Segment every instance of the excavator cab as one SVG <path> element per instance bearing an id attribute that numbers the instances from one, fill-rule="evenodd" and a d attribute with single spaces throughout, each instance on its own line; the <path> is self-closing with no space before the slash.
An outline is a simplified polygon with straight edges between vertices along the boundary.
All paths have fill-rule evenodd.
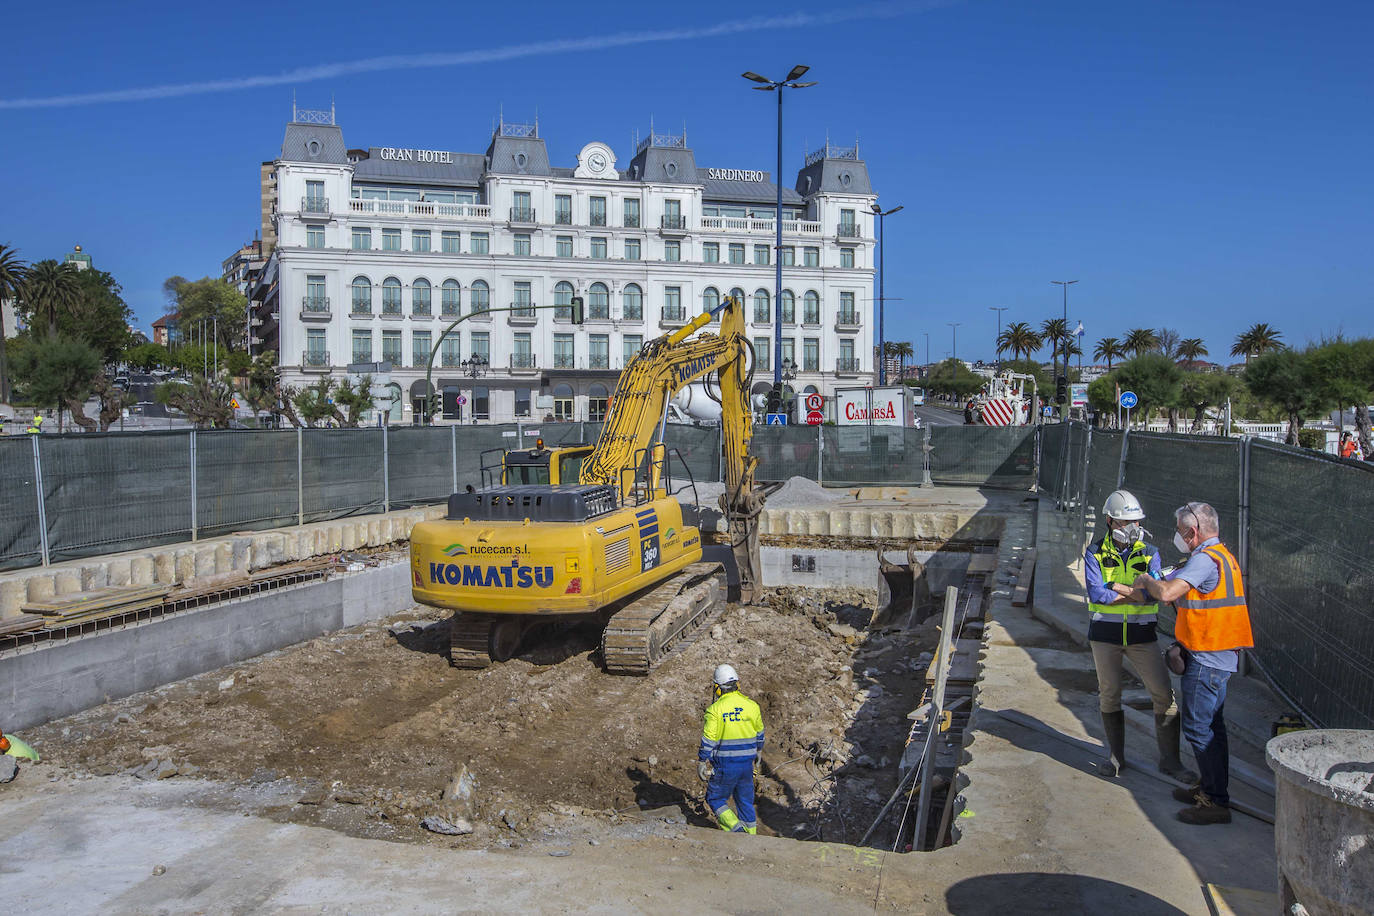
<path id="1" fill-rule="evenodd" d="M 499 473 L 499 486 L 578 484 L 582 462 L 595 448 L 591 445 L 546 448 L 542 439 L 538 439 L 534 448 L 514 450 L 495 449 L 483 454 L 482 475 L 484 487 L 495 485 Z M 488 464 L 487 455 L 494 457 L 499 456 L 499 465 L 494 461 Z"/>

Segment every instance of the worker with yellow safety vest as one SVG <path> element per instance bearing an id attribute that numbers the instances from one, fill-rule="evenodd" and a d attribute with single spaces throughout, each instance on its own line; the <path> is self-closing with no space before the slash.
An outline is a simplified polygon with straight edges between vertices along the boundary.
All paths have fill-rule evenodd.
<path id="1" fill-rule="evenodd" d="M 1161 569 L 1158 549 L 1145 541 L 1144 512 L 1134 494 L 1118 489 L 1109 495 L 1102 507 L 1108 530 L 1085 550 L 1084 576 L 1090 614 L 1089 639 L 1098 680 L 1099 706 L 1110 757 L 1096 767 L 1100 776 L 1115 777 L 1125 766 L 1125 717 L 1121 702 L 1123 662 L 1128 659 L 1150 692 L 1154 715 L 1159 771 L 1191 785 L 1198 776 L 1184 767 L 1179 756 L 1180 722 L 1168 673 L 1157 643 L 1156 629 L 1158 606 L 1134 585 L 1138 577 L 1159 577 Z"/>
<path id="2" fill-rule="evenodd" d="M 722 664 L 715 669 L 713 680 L 714 701 L 705 711 L 702 737 L 699 749 L 698 775 L 701 780 L 708 783 L 706 799 L 722 830 L 757 834 L 757 824 L 754 802 L 754 769 L 764 741 L 764 725 L 759 705 L 738 690 L 738 673 L 730 664 Z M 729 802 L 733 798 L 738 814 L 730 809 Z"/>
<path id="3" fill-rule="evenodd" d="M 1238 670 L 1240 651 L 1254 645 L 1241 569 L 1234 555 L 1220 542 L 1217 510 L 1203 502 L 1190 502 L 1175 511 L 1174 546 L 1188 558 L 1163 581 L 1140 577 L 1134 582 L 1157 600 L 1174 602 L 1178 612 L 1175 636 L 1182 649 L 1181 700 L 1184 733 L 1195 754 L 1200 772 L 1200 784 L 1173 793 L 1178 800 L 1192 803 L 1177 813 L 1178 820 L 1195 825 L 1229 823 L 1229 752 L 1223 710 L 1229 676 Z"/>
<path id="4" fill-rule="evenodd" d="M 28 434 L 41 434 L 41 426 L 44 418 L 39 413 L 35 412 L 29 425 L 25 432 Z"/>

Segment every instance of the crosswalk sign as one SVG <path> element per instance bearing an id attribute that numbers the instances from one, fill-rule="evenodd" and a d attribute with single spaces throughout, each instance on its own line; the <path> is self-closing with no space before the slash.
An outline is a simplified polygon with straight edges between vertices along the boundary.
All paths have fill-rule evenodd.
<path id="1" fill-rule="evenodd" d="M 783 413 L 770 413 L 766 415 L 766 425 L 787 425 L 787 415 Z"/>

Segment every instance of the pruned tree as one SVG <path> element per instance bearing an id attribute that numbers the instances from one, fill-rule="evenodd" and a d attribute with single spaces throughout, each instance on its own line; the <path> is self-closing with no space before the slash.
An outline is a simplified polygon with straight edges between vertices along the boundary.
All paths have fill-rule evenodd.
<path id="1" fill-rule="evenodd" d="M 1306 417 L 1321 413 L 1332 405 L 1316 376 L 1313 364 L 1306 353 L 1290 349 L 1267 352 L 1251 360 L 1244 373 L 1245 384 L 1253 395 L 1276 406 L 1287 419 L 1288 427 L 1285 441 L 1291 445 L 1299 445 L 1298 434 Z"/>
<path id="2" fill-rule="evenodd" d="M 164 383 L 155 388 L 154 396 L 156 400 L 183 413 L 198 428 L 228 428 L 235 416 L 231 403 L 234 393 L 231 387 L 221 379 L 213 379 L 194 374 L 189 381 L 173 381 Z"/>
<path id="3" fill-rule="evenodd" d="M 333 393 L 336 385 L 332 378 L 324 375 L 313 383 L 294 392 L 292 400 L 297 413 L 306 426 L 312 428 L 332 420 L 341 424 L 344 418 L 333 402 Z"/>
<path id="4" fill-rule="evenodd" d="M 96 423 L 83 415 L 82 406 L 90 396 L 97 376 L 101 374 L 102 365 L 99 353 L 84 341 L 58 336 L 47 336 L 30 341 L 29 345 L 17 349 L 14 369 L 16 380 L 20 382 L 28 399 L 35 404 L 58 409 L 58 430 L 62 431 L 62 411 L 71 411 L 80 425 L 93 428 Z"/>
<path id="5" fill-rule="evenodd" d="M 372 392 L 372 375 L 363 373 L 356 383 L 350 378 L 346 377 L 337 385 L 332 396 L 336 406 L 341 409 L 341 425 L 351 428 L 357 428 L 365 414 L 375 408 L 375 399 Z"/>

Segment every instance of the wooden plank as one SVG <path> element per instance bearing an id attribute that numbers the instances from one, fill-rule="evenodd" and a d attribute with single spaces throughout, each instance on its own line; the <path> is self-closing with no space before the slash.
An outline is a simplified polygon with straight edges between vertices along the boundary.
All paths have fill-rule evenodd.
<path id="1" fill-rule="evenodd" d="M 971 559 L 967 568 L 967 573 L 991 573 L 995 571 L 997 566 L 997 554 L 992 552 L 973 554 Z"/>
<path id="2" fill-rule="evenodd" d="M 1030 548 L 1023 553 L 1022 560 L 1011 602 L 1014 607 L 1026 607 L 1030 600 L 1030 595 L 1034 580 L 1037 555 L 1037 548 Z"/>
<path id="3" fill-rule="evenodd" d="M 970 684 L 976 681 L 978 672 L 978 655 L 982 648 L 982 641 L 978 639 L 961 639 L 954 639 L 951 655 L 951 662 L 947 679 L 948 683 Z M 938 656 L 933 658 L 927 670 L 926 677 L 927 685 L 934 685 L 940 660 Z"/>
<path id="4" fill-rule="evenodd" d="M 44 625 L 44 621 L 36 616 L 9 618 L 0 623 L 0 636 L 12 635 L 40 628 Z"/>
<path id="5" fill-rule="evenodd" d="M 108 587 L 37 601 L 27 602 L 20 607 L 24 613 L 49 615 L 56 615 L 115 606 L 167 595 L 170 588 L 164 585 L 131 588 L 127 587 Z"/>

